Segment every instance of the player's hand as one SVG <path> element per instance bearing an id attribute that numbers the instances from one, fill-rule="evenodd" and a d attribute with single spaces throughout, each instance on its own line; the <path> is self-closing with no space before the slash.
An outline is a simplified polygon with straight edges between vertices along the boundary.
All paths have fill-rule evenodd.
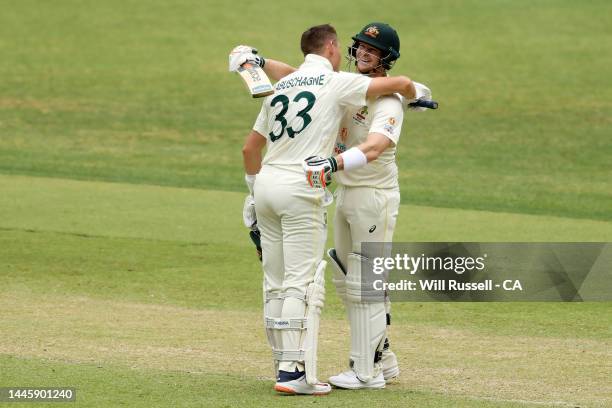
<path id="1" fill-rule="evenodd" d="M 432 101 L 432 93 L 430 89 L 426 85 L 413 81 L 416 91 L 416 95 L 414 100 L 408 102 L 406 108 L 412 111 L 420 112 L 428 109 L 424 107 L 414 106 L 410 106 L 410 103 L 419 100 L 423 100 Z"/>
<path id="2" fill-rule="evenodd" d="M 250 193 L 246 198 L 244 203 L 243 212 L 243 219 L 244 225 L 248 228 L 252 230 L 257 229 L 257 219 L 255 209 L 255 202 L 253 197 Z"/>
<path id="3" fill-rule="evenodd" d="M 331 184 L 333 169 L 330 159 L 326 159 L 318 156 L 312 156 L 305 159 L 303 163 L 303 169 L 305 173 L 308 184 L 312 187 L 317 188 L 324 188 Z"/>
<path id="4" fill-rule="evenodd" d="M 258 65 L 263 68 L 265 64 L 265 59 L 257 54 L 258 50 L 253 47 L 245 45 L 239 45 L 232 50 L 229 55 L 229 72 L 236 72 L 241 65 L 248 61 Z"/>

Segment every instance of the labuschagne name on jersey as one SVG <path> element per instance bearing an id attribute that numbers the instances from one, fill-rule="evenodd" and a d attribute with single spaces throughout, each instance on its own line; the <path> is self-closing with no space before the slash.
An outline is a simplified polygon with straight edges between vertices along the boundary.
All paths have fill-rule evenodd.
<path id="1" fill-rule="evenodd" d="M 368 108 L 369 107 L 365 106 L 358 111 L 353 115 L 353 121 L 357 124 L 364 125 L 367 118 L 368 112 Z"/>
<path id="2" fill-rule="evenodd" d="M 314 76 L 298 76 L 278 82 L 275 86 L 275 88 L 277 91 L 297 86 L 320 86 L 324 85 L 325 81 L 325 74 Z"/>

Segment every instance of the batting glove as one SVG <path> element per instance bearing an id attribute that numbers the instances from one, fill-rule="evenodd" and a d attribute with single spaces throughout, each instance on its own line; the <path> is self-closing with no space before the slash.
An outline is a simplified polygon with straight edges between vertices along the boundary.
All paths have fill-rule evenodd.
<path id="1" fill-rule="evenodd" d="M 243 220 L 246 227 L 250 229 L 249 234 L 251 239 L 255 245 L 257 252 L 258 257 L 261 262 L 262 260 L 261 235 L 258 227 L 255 209 L 255 202 L 253 196 L 250 194 L 246 197 L 243 209 Z"/>
<path id="2" fill-rule="evenodd" d="M 416 95 L 414 99 L 407 101 L 405 108 L 413 111 L 420 112 L 428 110 L 428 109 L 424 107 L 414 106 L 410 106 L 410 103 L 419 100 L 423 100 L 432 101 L 432 93 L 430 89 L 425 85 L 417 82 L 413 82 L 416 90 Z"/>
<path id="3" fill-rule="evenodd" d="M 303 169 L 305 173 L 308 184 L 312 187 L 317 188 L 324 188 L 331 184 L 333 172 L 337 171 L 338 167 L 335 157 L 323 158 L 319 156 L 312 156 L 305 159 L 303 163 Z"/>
<path id="4" fill-rule="evenodd" d="M 257 221 L 255 209 L 255 202 L 253 197 L 250 193 L 246 198 L 244 203 L 243 212 L 243 221 L 245 226 L 250 229 L 253 230 L 257 228 Z"/>
<path id="5" fill-rule="evenodd" d="M 259 51 L 255 48 L 250 46 L 244 45 L 239 45 L 232 50 L 229 55 L 229 72 L 236 72 L 240 66 L 246 62 L 250 62 L 260 66 L 262 69 L 265 64 L 265 60 L 262 56 L 256 55 Z"/>

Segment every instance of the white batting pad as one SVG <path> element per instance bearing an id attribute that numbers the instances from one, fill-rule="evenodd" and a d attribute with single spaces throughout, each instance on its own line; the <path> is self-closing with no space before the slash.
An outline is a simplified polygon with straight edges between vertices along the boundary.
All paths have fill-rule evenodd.
<path id="1" fill-rule="evenodd" d="M 324 277 L 326 262 L 322 260 L 318 266 L 312 282 L 308 285 L 305 297 L 301 297 L 290 294 L 265 293 L 264 322 L 269 342 L 271 346 L 275 363 L 275 376 L 279 369 L 286 371 L 293 371 L 292 367 L 297 363 L 299 368 L 302 361 L 306 372 L 306 380 L 308 384 L 317 384 L 317 354 L 318 336 L 321 311 L 323 307 L 325 298 Z"/>
<path id="2" fill-rule="evenodd" d="M 351 332 L 351 359 L 353 363 L 353 369 L 361 381 L 368 381 L 375 377 L 380 371 L 380 364 L 375 364 L 376 351 L 382 351 L 386 334 L 386 311 L 383 297 L 380 302 L 362 302 L 362 297 L 368 299 L 377 299 L 362 292 L 367 292 L 367 287 L 362 285 L 361 272 L 361 266 L 364 257 L 358 254 L 350 253 L 348 257 L 348 268 L 346 280 L 347 300 L 346 304 Z"/>
<path id="3" fill-rule="evenodd" d="M 318 384 L 317 373 L 317 361 L 318 337 L 321 311 L 324 305 L 325 295 L 325 285 L 324 274 L 327 263 L 323 260 L 321 260 L 316 270 L 313 282 L 308 286 L 307 293 L 307 303 L 306 318 L 308 322 L 308 328 L 305 335 L 304 342 L 304 347 L 306 352 L 305 357 L 306 380 L 308 384 Z"/>

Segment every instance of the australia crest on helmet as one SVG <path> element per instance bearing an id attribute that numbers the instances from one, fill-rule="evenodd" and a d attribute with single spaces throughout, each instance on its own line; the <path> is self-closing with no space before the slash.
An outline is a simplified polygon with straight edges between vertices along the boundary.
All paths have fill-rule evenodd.
<path id="1" fill-rule="evenodd" d="M 370 26 L 365 29 L 364 34 L 372 38 L 377 38 L 380 32 L 377 26 Z"/>

